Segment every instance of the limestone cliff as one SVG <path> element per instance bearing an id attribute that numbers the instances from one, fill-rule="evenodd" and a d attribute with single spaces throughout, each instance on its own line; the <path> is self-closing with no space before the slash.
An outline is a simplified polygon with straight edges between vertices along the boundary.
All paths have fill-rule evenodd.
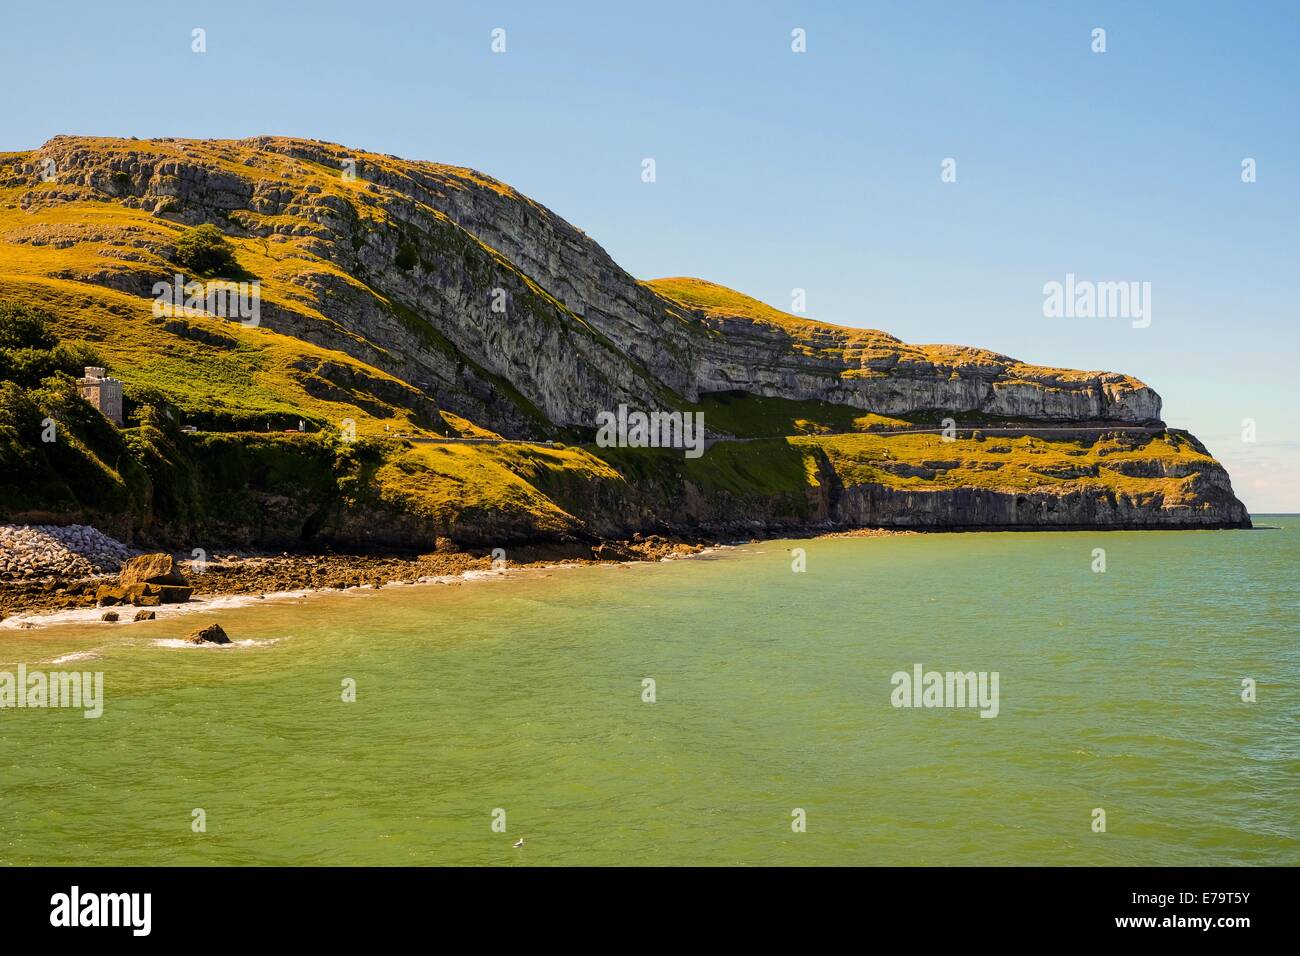
<path id="1" fill-rule="evenodd" d="M 882 332 L 838 327 L 786 315 L 736 293 L 696 280 L 635 281 L 585 234 L 507 186 L 471 170 L 402 160 L 304 140 L 263 137 L 236 142 L 132 141 L 60 137 L 11 164 L 4 186 L 26 185 L 16 197 L 29 225 L 8 238 L 30 247 L 98 245 L 101 256 L 60 276 L 147 297 L 154 283 L 171 278 L 170 249 L 179 224 L 215 223 L 245 246 L 240 258 L 263 280 L 263 327 L 342 352 L 414 386 L 427 381 L 439 404 L 512 438 L 545 434 L 528 404 L 556 426 L 590 427 L 597 412 L 623 402 L 659 408 L 671 395 L 692 403 L 704 392 L 737 391 L 795 399 L 815 399 L 890 415 L 935 411 L 1057 421 L 1158 421 L 1161 401 L 1152 389 L 1125 375 L 1035 367 L 976 347 L 907 345 Z M 66 213 L 89 202 L 136 212 L 110 223 L 105 212 L 77 220 Z M 524 400 L 503 394 L 501 378 Z M 330 369 L 303 368 L 331 380 Z"/>
<path id="2" fill-rule="evenodd" d="M 635 280 L 579 229 L 497 180 L 473 170 L 413 161 L 302 139 L 259 137 L 239 141 L 114 139 L 62 136 L 28 152 L 0 153 L 0 295 L 39 303 L 55 315 L 61 335 L 94 344 L 137 402 L 161 396 L 191 422 L 214 432 L 279 428 L 302 419 L 316 432 L 353 427 L 360 437 L 460 435 L 589 441 L 599 412 L 625 404 L 646 409 L 702 409 L 711 434 L 743 437 L 909 427 L 952 416 L 961 424 L 1161 425 L 1159 395 L 1129 375 L 1038 367 L 976 347 L 907 344 L 884 332 L 828 325 L 778 311 L 733 291 L 696 279 Z M 904 444 L 899 438 L 871 467 L 878 480 L 844 483 L 839 466 L 795 494 L 818 504 L 771 520 L 930 525 L 1237 525 L 1248 521 L 1216 461 L 1204 454 L 1177 487 L 1124 488 L 1109 470 L 1067 478 L 1031 470 L 1006 487 L 980 489 L 979 470 L 939 469 L 908 460 L 921 484 L 900 489 L 887 478 Z M 386 466 L 375 473 L 401 514 L 423 513 L 417 536 L 453 520 L 467 536 L 476 519 L 490 536 L 579 527 L 625 532 L 644 524 L 731 527 L 726 500 L 746 500 L 743 471 L 708 491 L 686 474 L 671 506 L 638 485 L 632 462 L 613 469 L 617 501 L 577 497 L 565 506 L 563 461 L 498 464 L 486 450 L 463 448 L 454 454 L 425 453 L 417 464 L 435 491 L 407 489 L 408 472 Z M 260 318 L 253 327 L 196 309 L 155 315 L 154 288 L 178 275 L 177 242 L 187 227 L 215 224 L 234 245 L 242 276 L 260 285 Z M 479 512 L 451 502 L 440 481 L 464 498 L 470 470 L 485 483 Z M 522 528 L 501 515 L 516 481 L 528 486 Z M 365 524 L 343 509 L 335 530 L 362 537 Z M 330 518 L 310 508 L 311 533 L 330 530 Z"/>

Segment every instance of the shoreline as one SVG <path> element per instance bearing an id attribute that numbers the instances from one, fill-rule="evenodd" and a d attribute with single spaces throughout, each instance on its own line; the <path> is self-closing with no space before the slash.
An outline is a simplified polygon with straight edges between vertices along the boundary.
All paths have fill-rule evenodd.
<path id="1" fill-rule="evenodd" d="M 160 616 L 214 608 L 230 597 L 254 600 L 363 589 L 377 591 L 390 586 L 456 582 L 516 571 L 558 567 L 651 562 L 689 557 L 723 546 L 716 542 L 690 542 L 651 536 L 638 540 L 602 543 L 594 547 L 580 543 L 526 546 L 514 549 L 505 556 L 469 551 L 443 550 L 412 556 L 321 553 L 233 554 L 211 557 L 201 571 L 182 563 L 194 593 L 186 602 L 143 608 L 128 605 L 99 606 L 94 597 L 98 586 L 117 582 L 115 573 L 63 580 L 56 576 L 31 579 L 0 580 L 0 630 L 21 630 L 69 620 L 94 621 L 104 612 L 118 612 L 126 624 L 137 610 L 151 610 Z"/>
<path id="2" fill-rule="evenodd" d="M 293 553 L 235 552 L 212 556 L 201 571 L 193 569 L 192 562 L 178 560 L 195 592 L 187 602 L 148 609 L 157 612 L 202 610 L 227 597 L 262 599 L 356 589 L 380 590 L 389 586 L 459 582 L 480 575 L 541 568 L 651 562 L 690 557 L 711 551 L 766 541 L 866 538 L 973 532 L 1172 530 L 1249 530 L 1209 526 L 1189 527 L 969 527 L 945 528 L 838 528 L 783 529 L 776 534 L 760 534 L 726 540 L 638 535 L 632 539 L 602 541 L 594 545 L 578 540 L 529 544 L 510 549 L 504 557 L 491 551 L 444 548 L 418 555 L 338 553 L 329 550 Z M 136 607 L 100 607 L 95 600 L 96 587 L 117 581 L 116 573 L 67 578 L 54 575 L 0 580 L 0 630 L 29 629 L 43 625 L 32 621 L 94 620 L 81 612 L 119 610 L 129 624 Z"/>

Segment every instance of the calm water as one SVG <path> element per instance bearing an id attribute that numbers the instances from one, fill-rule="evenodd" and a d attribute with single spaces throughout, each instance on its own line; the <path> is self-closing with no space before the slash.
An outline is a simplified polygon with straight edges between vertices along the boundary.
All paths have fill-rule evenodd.
<path id="1" fill-rule="evenodd" d="M 105 715 L 90 721 L 74 710 L 0 710 L 0 864 L 443 864 L 1300 864 L 1300 662 L 1296 570 L 1300 562 L 1300 518 L 1263 518 L 1278 531 L 983 534 L 766 542 L 692 561 L 532 572 L 467 583 L 334 593 L 134 624 L 65 624 L 32 631 L 0 630 L 0 670 L 85 668 L 105 672 Z M 1000 672 L 1000 716 L 983 720 L 976 710 L 892 708 L 890 675 L 920 662 L 928 669 Z M 244 645 L 220 650 L 161 644 L 212 618 Z M 1241 678 L 1258 681 L 1258 703 L 1241 702 Z M 790 547 L 806 548 L 807 572 L 792 573 Z M 1106 549 L 1107 573 L 1091 572 L 1094 547 Z M 357 681 L 356 703 L 340 701 L 343 678 Z M 1105 809 L 1107 833 L 1092 833 L 1092 810 Z M 191 832 L 193 809 L 206 811 L 207 833 Z M 792 809 L 806 810 L 807 832 L 792 832 Z M 506 810 L 507 833 L 492 832 L 493 809 Z M 644 677 L 656 680 L 656 703 L 642 702 Z"/>

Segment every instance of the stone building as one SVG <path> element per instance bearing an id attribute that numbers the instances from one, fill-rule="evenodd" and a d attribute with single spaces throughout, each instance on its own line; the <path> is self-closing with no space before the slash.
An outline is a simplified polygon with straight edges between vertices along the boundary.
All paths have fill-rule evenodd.
<path id="1" fill-rule="evenodd" d="M 81 396 L 105 416 L 119 426 L 123 425 L 123 391 L 121 382 L 106 375 L 106 370 L 101 367 L 85 367 L 85 376 L 78 380 Z"/>

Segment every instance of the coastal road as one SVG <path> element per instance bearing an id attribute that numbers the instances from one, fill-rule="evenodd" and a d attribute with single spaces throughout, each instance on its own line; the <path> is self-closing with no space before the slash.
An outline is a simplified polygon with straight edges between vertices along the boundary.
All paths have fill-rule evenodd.
<path id="1" fill-rule="evenodd" d="M 958 437 L 969 437 L 977 433 L 985 436 L 1010 437 L 1091 437 L 1111 433 L 1142 434 L 1158 434 L 1168 430 L 1164 424 L 1154 425 L 1120 426 L 1116 425 L 1020 427 L 974 427 L 953 429 Z M 769 440 L 780 437 L 831 437 L 851 435 L 889 436 L 915 434 L 944 434 L 944 428 L 885 429 L 870 431 L 828 432 L 812 435 L 786 436 L 705 438 L 705 449 L 722 442 L 748 442 Z M 554 442 L 544 442 L 489 438 L 437 437 L 414 437 L 397 433 L 391 437 L 403 438 L 415 444 L 464 444 L 553 446 Z"/>

